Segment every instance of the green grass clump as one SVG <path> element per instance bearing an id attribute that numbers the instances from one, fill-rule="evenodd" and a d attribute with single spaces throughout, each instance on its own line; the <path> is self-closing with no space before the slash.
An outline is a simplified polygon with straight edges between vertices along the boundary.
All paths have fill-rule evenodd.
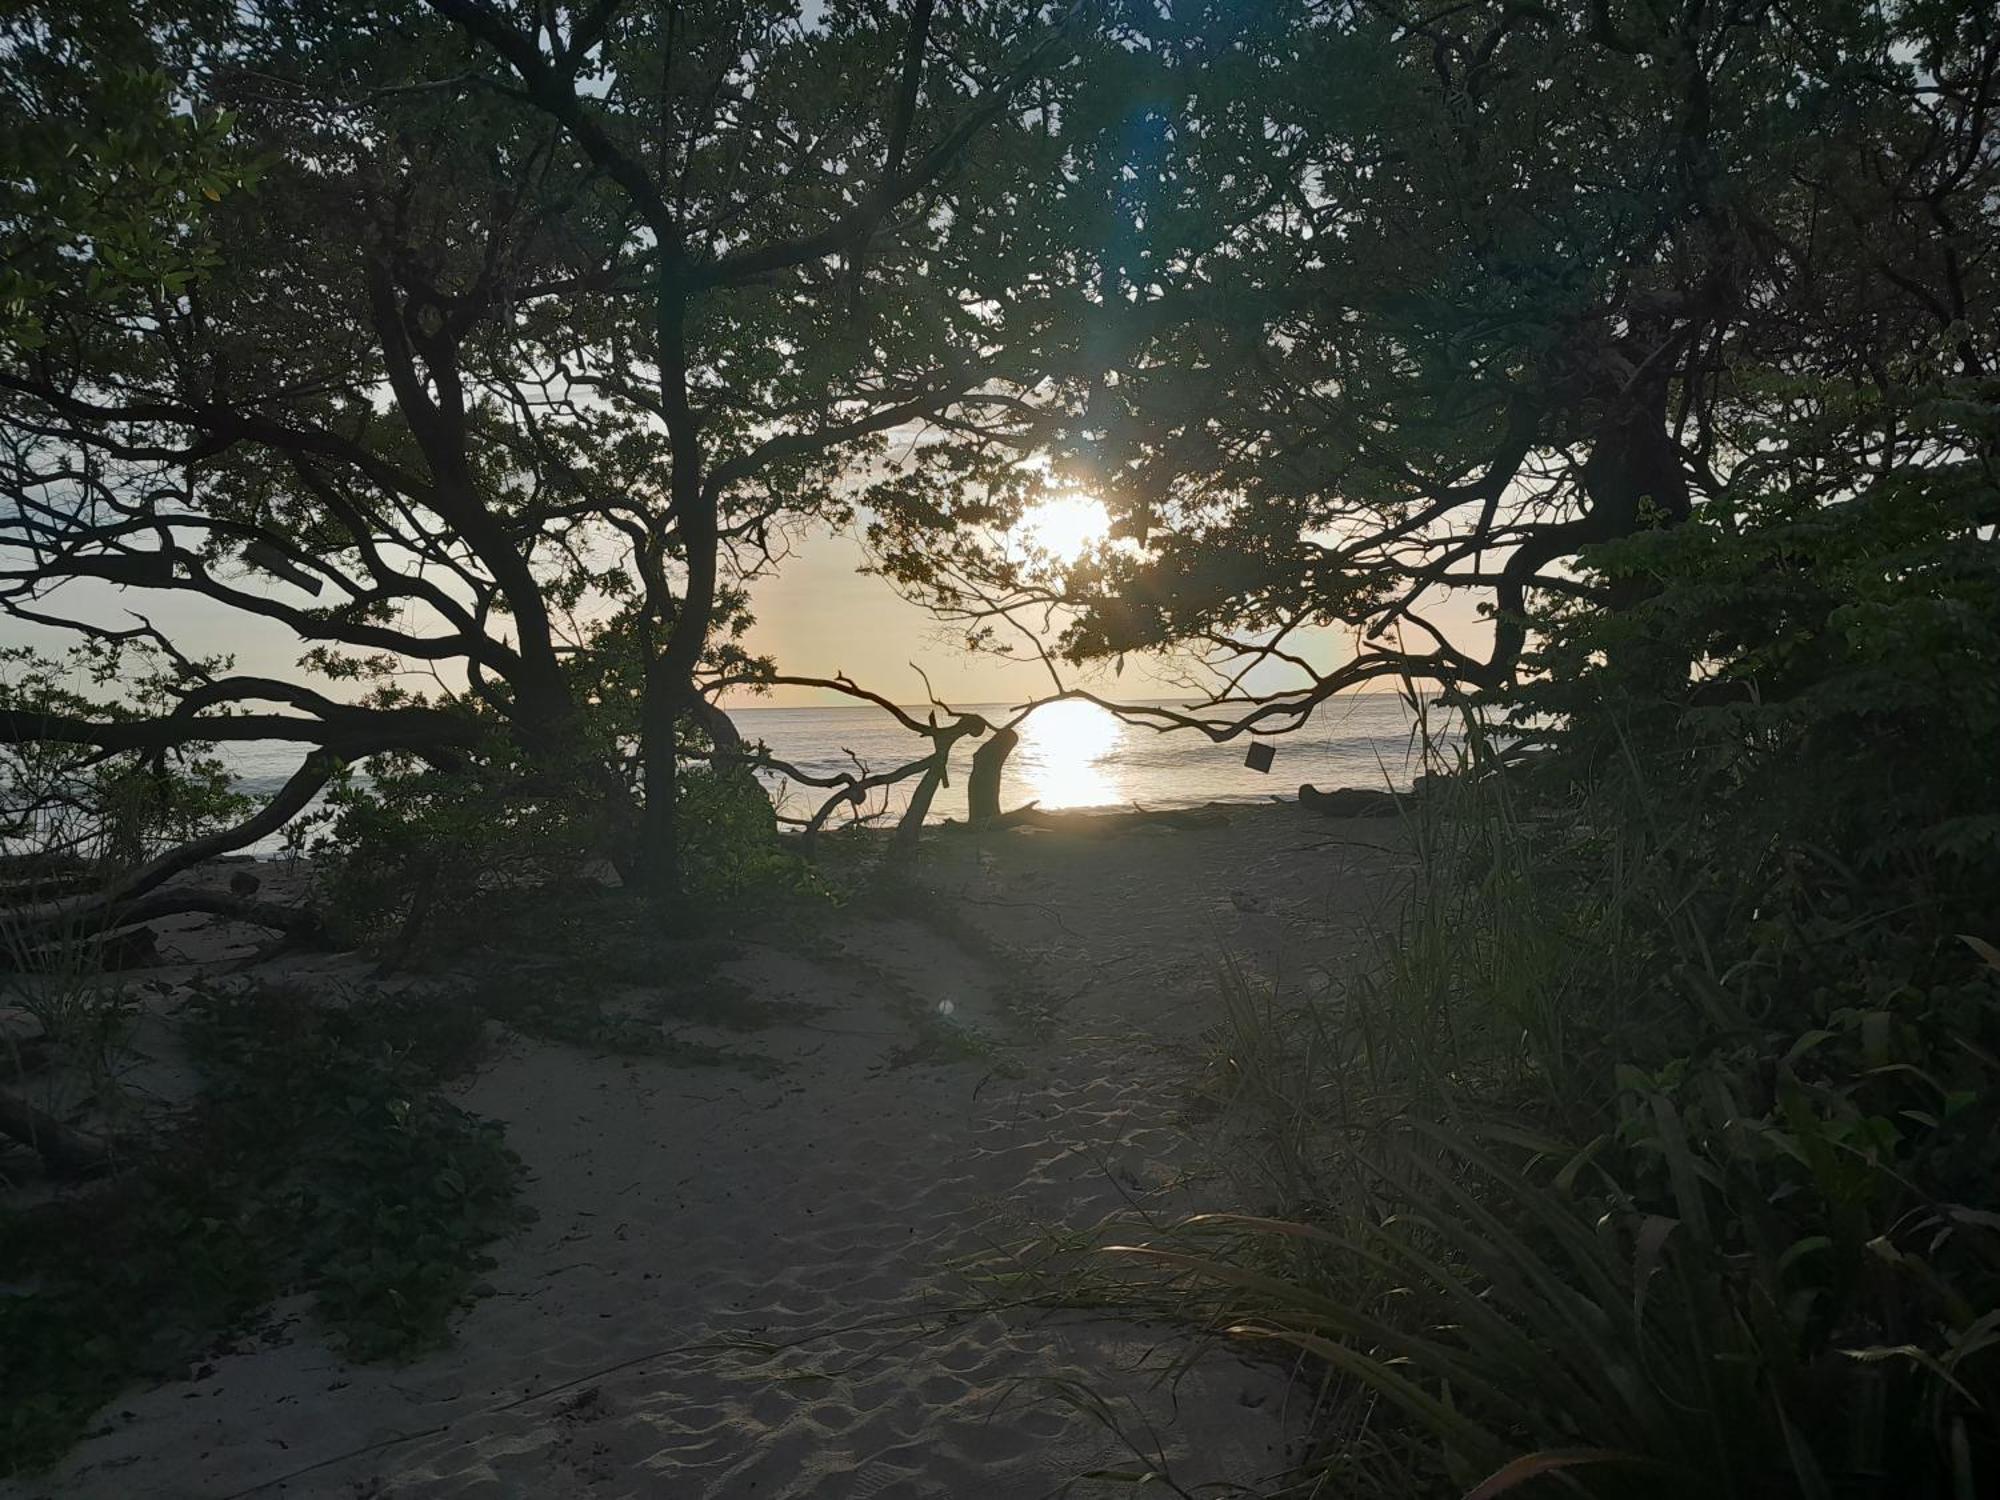
<path id="1" fill-rule="evenodd" d="M 343 1349 L 356 1359 L 405 1359 L 446 1342 L 450 1321 L 492 1262 L 484 1247 L 519 1224 L 520 1165 L 495 1124 L 471 1116 L 434 1092 L 434 1084 L 469 1061 L 481 1035 L 478 1015 L 438 997 L 371 997 L 337 1009 L 277 990 L 201 996 L 191 1030 L 204 1084 L 194 1115 L 168 1145 L 119 1177 L 78 1196 L 0 1218 L 0 1411 L 0 1474 L 50 1463 L 87 1430 L 102 1405 L 134 1379 L 183 1377 L 226 1338 L 247 1329 L 274 1297 L 310 1290 L 320 1316 Z"/>

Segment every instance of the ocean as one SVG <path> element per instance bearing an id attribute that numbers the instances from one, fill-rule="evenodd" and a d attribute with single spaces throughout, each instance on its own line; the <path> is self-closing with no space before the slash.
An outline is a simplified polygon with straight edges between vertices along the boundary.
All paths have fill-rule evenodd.
<path id="1" fill-rule="evenodd" d="M 1033 800 L 1046 810 L 1188 807 L 1211 802 L 1252 802 L 1295 795 L 1299 785 L 1406 788 L 1420 767 L 1412 709 L 1398 693 L 1349 694 L 1322 705 L 1306 724 L 1289 734 L 1255 742 L 1273 746 L 1276 760 L 1267 774 L 1245 765 L 1246 739 L 1218 744 L 1187 730 L 1164 733 L 1126 723 L 1094 705 L 1075 701 L 1045 705 L 1027 718 L 1003 779 L 1002 805 L 1010 808 Z M 774 756 L 812 774 L 893 769 L 922 755 L 927 745 L 875 707 L 733 707 L 729 714 L 747 740 L 763 742 Z M 261 796 L 273 792 L 297 766 L 300 751 L 292 746 L 258 743 L 222 748 L 244 791 Z M 953 759 L 950 785 L 939 791 L 929 812 L 932 821 L 966 816 L 965 776 L 975 741 L 962 742 Z M 828 793 L 773 777 L 773 790 L 782 812 L 807 816 Z M 901 812 L 917 782 L 913 779 L 876 793 L 859 813 L 887 822 Z M 974 705 L 971 709 L 997 720 L 1009 712 L 1005 705 Z M 282 844 L 275 836 L 252 846 L 252 853 L 275 854 Z M 850 816 L 845 810 L 835 816 L 835 827 Z"/>

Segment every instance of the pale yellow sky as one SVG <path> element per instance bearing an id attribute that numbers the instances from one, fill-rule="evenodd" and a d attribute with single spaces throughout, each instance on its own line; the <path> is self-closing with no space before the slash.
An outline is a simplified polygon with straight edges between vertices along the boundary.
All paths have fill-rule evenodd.
<path id="1" fill-rule="evenodd" d="M 923 701 L 923 683 L 910 662 L 927 672 L 939 696 L 951 704 L 1013 703 L 1050 693 L 1052 680 L 1039 662 L 969 652 L 925 610 L 898 597 L 885 580 L 860 573 L 864 553 L 852 535 L 819 533 L 805 538 L 777 575 L 752 586 L 754 625 L 746 641 L 751 650 L 775 656 L 783 673 L 826 678 L 843 671 L 863 685 L 903 704 Z M 1186 679 L 1172 665 L 1134 658 L 1118 677 L 1106 666 L 1086 671 L 1064 667 L 1065 683 L 1135 700 L 1190 697 Z M 1289 648 L 1324 670 L 1350 658 L 1352 648 L 1342 633 L 1320 630 L 1299 634 Z M 1490 634 L 1469 600 L 1455 600 L 1434 615 L 1435 621 L 1483 651 Z M 786 687 L 756 701 L 779 706 L 851 701 L 829 692 Z M 1269 692 L 1298 685 L 1301 680 L 1291 669 L 1276 667 L 1255 672 L 1247 686 Z"/>
<path id="2" fill-rule="evenodd" d="M 925 701 L 924 682 L 911 664 L 927 673 L 938 695 L 953 704 L 1016 702 L 1052 691 L 1050 676 L 1038 662 L 967 651 L 957 637 L 924 609 L 899 597 L 884 579 L 862 573 L 863 549 L 850 533 L 819 533 L 806 537 L 776 575 L 752 585 L 754 624 L 746 642 L 751 650 L 773 656 L 785 674 L 828 678 L 843 671 L 862 685 L 904 704 Z M 754 701 L 777 706 L 853 702 L 832 692 L 782 687 Z M 1140 672 L 1139 696 L 1175 696 L 1179 690 L 1151 673 Z M 1075 683 L 1117 681 L 1120 688 L 1136 678 L 1128 666 L 1124 682 L 1105 673 L 1070 674 Z"/>
<path id="3" fill-rule="evenodd" d="M 1039 663 L 968 652 L 926 611 L 898 597 L 885 580 L 862 573 L 863 551 L 852 534 L 819 532 L 804 536 L 776 574 L 753 585 L 754 626 L 746 643 L 755 652 L 772 654 L 785 674 L 828 678 L 843 671 L 859 683 L 902 704 L 923 703 L 926 689 L 912 663 L 926 671 L 938 695 L 955 706 L 988 703 L 1010 704 L 1047 694 L 1053 684 Z M 162 596 L 92 582 L 64 590 L 69 609 L 105 624 L 129 624 L 131 610 L 145 613 L 191 655 L 233 654 L 238 673 L 293 677 L 305 645 L 280 625 L 186 595 Z M 1132 659 L 1120 677 L 1103 667 L 1087 672 L 1064 668 L 1066 683 L 1133 700 L 1190 697 L 1186 679 L 1174 677 L 1172 665 Z M 1351 650 L 1343 636 L 1324 630 L 1294 639 L 1291 647 L 1323 667 L 1336 666 Z M 731 699 L 780 706 L 852 702 L 830 692 L 784 687 L 764 697 Z M 61 642 L 57 634 L 0 618 L 0 643 L 31 643 L 48 650 Z M 239 585 L 305 603 L 289 585 L 253 571 Z M 1259 671 L 1249 685 L 1265 691 L 1297 685 L 1288 670 Z M 1451 605 L 1445 615 L 1455 627 L 1483 633 L 1468 602 Z M 409 686 L 426 686 L 422 674 L 411 674 Z"/>

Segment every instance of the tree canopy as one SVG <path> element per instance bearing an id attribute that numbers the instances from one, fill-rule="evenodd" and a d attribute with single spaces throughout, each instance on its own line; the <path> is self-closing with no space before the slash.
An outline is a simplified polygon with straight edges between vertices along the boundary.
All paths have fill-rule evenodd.
<path id="1" fill-rule="evenodd" d="M 1300 685 L 1163 718 L 1223 735 L 1290 728 L 1333 693 L 1390 674 L 1493 690 L 1515 677 L 1543 601 L 1632 602 L 1648 583 L 1592 571 L 1592 546 L 1778 497 L 1805 508 L 1851 498 L 1875 475 L 1989 462 L 1995 172 L 1992 108 L 2000 41 L 1954 6 L 1361 5 L 602 5 L 570 13 L 485 0 L 220 8 L 179 0 L 106 18 L 90 7 L 32 6 L 9 25 L 5 362 L 0 362 L 0 604 L 18 621 L 77 633 L 120 698 L 10 689 L 7 742 L 135 763 L 226 740 L 289 740 L 301 749 L 286 816 L 359 757 L 498 777 L 575 805 L 579 831 L 636 882 L 676 887 L 678 777 L 731 741 L 713 694 L 783 673 L 743 652 L 748 582 L 780 562 L 799 527 L 865 513 L 881 571 L 985 645 L 1010 621 L 1079 662 L 1191 645 L 1224 667 L 1281 662 Z M 300 641 L 301 670 L 272 679 L 189 657 L 148 611 L 181 595 Z M 1020 548 L 1021 516 L 1051 492 L 1101 500 L 1112 536 L 1079 564 Z M 1469 635 L 1437 608 L 1475 598 L 1487 620 Z M 1352 635 L 1330 655 L 1314 627 Z"/>
<path id="2" fill-rule="evenodd" d="M 890 512 L 879 534 L 891 573 L 948 616 L 973 624 L 1048 609 L 1069 623 L 1062 648 L 1077 661 L 1190 642 L 1212 649 L 1231 681 L 1247 662 L 1278 659 L 1297 670 L 1298 689 L 1209 714 L 1211 726 L 1289 727 L 1331 694 L 1386 675 L 1496 688 L 1514 676 L 1537 595 L 1609 596 L 1578 564 L 1587 547 L 1780 489 L 1802 504 L 1831 503 L 1890 471 L 1990 459 L 1992 328 L 1997 154 L 1992 109 L 2000 41 L 1982 16 L 1954 5 L 1652 6 L 1579 4 L 1178 6 L 1147 53 L 1160 78 L 1144 120 L 1153 160 L 1120 194 L 1100 276 L 1098 357 L 1045 410 L 1053 481 L 1102 498 L 1114 539 L 1081 567 L 1039 566 L 993 544 L 945 471 L 930 503 L 969 520 L 943 545 L 927 511 Z M 1347 632 L 1352 649 L 1291 648 L 1317 625 Z M 1451 600 L 1476 602 L 1489 623 L 1468 633 Z"/>
<path id="3" fill-rule="evenodd" d="M 552 19 L 539 8 L 447 4 L 138 14 L 109 31 L 33 16 L 7 41 L 23 80 L 12 102 L 26 150 L 92 132 L 107 173 L 148 118 L 96 119 L 91 99 L 174 114 L 185 150 L 151 147 L 127 239 L 170 225 L 190 250 L 170 269 L 130 260 L 105 226 L 66 224 L 73 200 L 42 190 L 27 157 L 9 271 L 36 292 L 0 375 L 7 443 L 4 604 L 19 619 L 77 629 L 101 649 L 146 650 L 159 660 L 151 714 L 13 711 L 14 740 L 68 740 L 97 756 L 223 739 L 290 739 L 305 747 L 294 808 L 344 760 L 395 750 L 450 766 L 494 742 L 596 788 L 599 803 L 643 809 L 611 849 L 632 878 L 674 886 L 673 786 L 686 716 L 704 716 L 701 681 L 758 673 L 730 643 L 744 621 L 742 584 L 782 553 L 788 527 L 846 510 L 842 477 L 909 422 L 1000 432 L 1016 422 L 1010 391 L 1062 356 L 1074 294 L 1057 270 L 1089 179 L 1061 170 L 1060 99 L 1077 84 L 1085 21 L 1011 6 L 620 8 Z M 189 593 L 291 632 L 310 648 L 305 676 L 272 682 L 187 658 L 144 618 L 112 625 L 73 603 L 86 581 L 149 597 Z M 334 694 L 314 678 L 378 678 L 372 694 Z M 415 693 L 393 677 L 417 663 L 438 683 Z M 181 158 L 200 149 L 227 153 L 228 169 Z"/>

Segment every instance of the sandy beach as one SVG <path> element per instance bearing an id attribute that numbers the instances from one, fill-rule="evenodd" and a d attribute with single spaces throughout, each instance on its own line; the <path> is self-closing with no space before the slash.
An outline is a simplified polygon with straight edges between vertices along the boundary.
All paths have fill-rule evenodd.
<path id="1" fill-rule="evenodd" d="M 1172 1215 L 1245 1202 L 1231 1176 L 1227 1117 L 1189 1110 L 1217 1015 L 1213 966 L 1229 952 L 1270 981 L 1308 985 L 1349 960 L 1398 868 L 1379 823 L 1342 823 L 1278 806 L 1231 810 L 1209 825 L 932 836 L 916 915 L 837 915 L 820 945 L 745 946 L 726 971 L 758 999 L 788 1002 L 785 1021 L 748 1034 L 685 1033 L 769 1060 L 759 1070 L 613 1056 L 500 1033 L 458 1102 L 503 1123 L 528 1167 L 533 1226 L 495 1248 L 498 1262 L 447 1350 L 401 1367 L 346 1363 L 295 1305 L 170 1384 L 128 1392 L 58 1470 L 4 1490 L 21 1497 L 474 1496 L 1034 1497 L 1129 1492 L 1128 1483 L 1090 1475 L 1156 1473 L 1187 1489 L 1220 1483 L 1252 1494 L 1283 1470 L 1308 1397 L 1279 1366 L 1096 1313 L 1013 1305 L 980 1270 L 1050 1231 L 1086 1229 L 1110 1215 Z M 271 966 L 291 978 L 336 987 L 358 973 L 353 956 L 310 954 Z M 229 934 L 191 929 L 161 938 L 168 959 L 209 948 Z"/>

